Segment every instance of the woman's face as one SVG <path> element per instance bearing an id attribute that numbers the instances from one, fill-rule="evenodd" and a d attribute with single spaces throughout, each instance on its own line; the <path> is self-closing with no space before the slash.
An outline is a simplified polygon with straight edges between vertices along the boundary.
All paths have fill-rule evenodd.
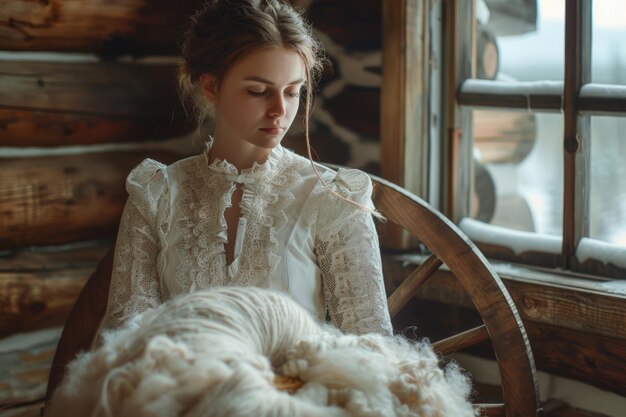
<path id="1" fill-rule="evenodd" d="M 250 145 L 270 150 L 278 145 L 291 125 L 297 113 L 300 100 L 299 95 L 306 78 L 305 66 L 301 57 L 296 52 L 280 47 L 255 51 L 243 57 L 228 70 L 216 89 L 209 91 L 207 79 L 200 79 L 205 97 L 216 105 L 216 126 L 215 139 L 233 149 L 251 149 Z"/>

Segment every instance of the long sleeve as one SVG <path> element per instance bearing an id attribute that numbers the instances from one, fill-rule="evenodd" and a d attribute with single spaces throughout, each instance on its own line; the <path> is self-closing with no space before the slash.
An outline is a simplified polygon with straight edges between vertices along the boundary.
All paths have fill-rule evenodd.
<path id="1" fill-rule="evenodd" d="M 344 331 L 359 334 L 374 332 L 390 335 L 392 330 L 387 304 L 377 232 L 371 214 L 327 192 L 319 213 L 315 234 L 315 247 L 317 260 L 321 270 L 326 305 L 333 323 Z M 371 199 L 372 189 L 371 180 L 365 173 L 355 170 L 340 169 L 334 181 L 330 185 L 340 194 L 367 207 L 374 207 Z"/>
<path id="2" fill-rule="evenodd" d="M 129 196 L 123 212 L 117 237 L 107 310 L 102 325 L 103 330 L 118 328 L 130 317 L 160 304 L 162 300 L 157 269 L 157 257 L 159 252 L 158 225 L 158 204 L 167 196 L 167 190 L 163 165 L 147 158 L 128 175 L 126 186 Z"/>

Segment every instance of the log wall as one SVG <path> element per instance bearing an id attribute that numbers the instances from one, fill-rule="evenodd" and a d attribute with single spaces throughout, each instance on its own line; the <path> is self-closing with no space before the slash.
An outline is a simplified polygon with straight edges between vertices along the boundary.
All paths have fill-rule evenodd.
<path id="1" fill-rule="evenodd" d="M 182 24 L 200 1 L 185 1 L 89 0 L 85 1 L 57 0 L 32 2 L 19 0 L 0 4 L 0 344 L 6 360 L 0 361 L 0 409 L 24 410 L 25 415 L 39 415 L 36 407 L 18 407 L 42 399 L 58 333 L 82 287 L 113 242 L 126 197 L 125 178 L 133 167 L 148 156 L 168 164 L 197 151 L 201 144 L 193 141 L 199 135 L 186 120 L 176 93 L 177 49 L 182 36 Z"/>
<path id="2" fill-rule="evenodd" d="M 17 51 L 33 51 L 94 52 L 109 56 L 124 54 L 175 54 L 178 50 L 178 44 L 182 35 L 180 28 L 185 22 L 187 16 L 202 3 L 198 0 L 180 0 L 175 2 L 164 0 L 89 0 L 85 1 L 65 0 L 45 0 L 41 1 L 15 0 L 3 4 L 0 8 L 0 50 Z"/>
<path id="3" fill-rule="evenodd" d="M 0 409 L 41 398 L 47 378 L 47 364 L 54 349 L 55 329 L 62 325 L 87 278 L 113 243 L 126 196 L 124 184 L 128 172 L 146 157 L 169 163 L 199 151 L 209 131 L 204 128 L 197 131 L 181 109 L 176 91 L 176 73 L 180 60 L 178 53 L 187 16 L 203 1 L 121 0 L 57 0 L 35 1 L 17 0 L 0 4 L 0 348 L 31 334 L 33 346 L 23 351 L 10 351 L 12 360 L 0 362 L 3 366 L 15 360 L 15 368 L 0 370 Z M 379 1 L 294 0 L 295 7 L 304 8 L 326 46 L 331 64 L 326 66 L 310 131 L 314 152 L 320 160 L 378 171 L 378 143 L 381 22 Z M 304 135 L 302 123 L 297 121 L 283 144 L 304 155 Z M 30 358 L 38 357 L 36 374 Z"/>

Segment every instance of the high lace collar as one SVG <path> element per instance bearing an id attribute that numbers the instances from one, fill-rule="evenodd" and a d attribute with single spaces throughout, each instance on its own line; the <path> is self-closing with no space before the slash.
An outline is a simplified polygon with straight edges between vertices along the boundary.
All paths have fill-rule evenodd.
<path id="1" fill-rule="evenodd" d="M 231 163 L 226 160 L 216 158 L 211 162 L 209 162 L 209 152 L 213 141 L 209 141 L 203 153 L 208 169 L 215 173 L 223 175 L 229 180 L 240 183 L 255 183 L 260 180 L 267 177 L 272 177 L 268 174 L 274 173 L 281 155 L 283 154 L 283 147 L 279 145 L 271 151 L 266 161 L 261 163 L 254 162 L 252 167 L 243 169 L 240 171 Z"/>

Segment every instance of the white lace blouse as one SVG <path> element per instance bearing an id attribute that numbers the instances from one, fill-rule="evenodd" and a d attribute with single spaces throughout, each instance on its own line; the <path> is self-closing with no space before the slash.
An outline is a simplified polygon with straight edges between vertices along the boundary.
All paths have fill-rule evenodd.
<path id="1" fill-rule="evenodd" d="M 240 172 L 228 162 L 217 160 L 209 164 L 206 152 L 166 166 L 148 158 L 129 173 L 126 185 L 129 196 L 123 212 L 117 240 L 109 298 L 103 329 L 115 328 L 135 314 L 151 308 L 176 295 L 215 285 L 251 285 L 281 290 L 289 294 L 316 317 L 324 319 L 329 315 L 333 323 L 344 331 L 355 333 L 377 332 L 387 334 L 392 332 L 385 293 L 377 234 L 370 214 L 332 195 L 318 180 L 308 160 L 280 146 L 273 150 L 266 162 Z M 363 172 L 351 169 L 331 170 L 320 166 L 320 175 L 336 192 L 371 208 L 371 180 Z M 224 244 L 227 240 L 227 226 L 223 213 L 229 205 L 236 183 L 242 184 L 243 193 L 233 262 L 227 266 Z"/>

